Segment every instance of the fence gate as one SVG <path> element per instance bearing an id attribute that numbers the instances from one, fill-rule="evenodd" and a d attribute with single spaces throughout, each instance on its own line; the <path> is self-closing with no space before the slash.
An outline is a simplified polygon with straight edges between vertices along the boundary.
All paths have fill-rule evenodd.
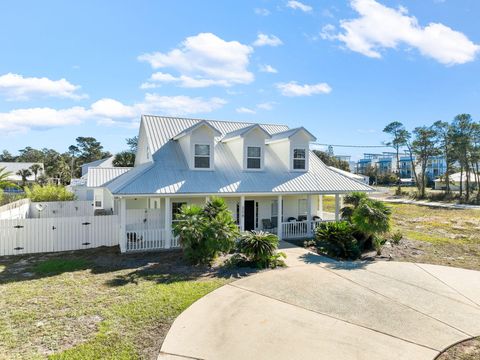
<path id="1" fill-rule="evenodd" d="M 119 224 L 117 215 L 112 215 L 108 216 L 101 216 L 58 218 L 29 219 L 7 220 L 0 220 L 0 256 L 45 252 L 51 252 L 76 250 L 102 246 L 111 246 L 118 245 L 119 241 Z"/>

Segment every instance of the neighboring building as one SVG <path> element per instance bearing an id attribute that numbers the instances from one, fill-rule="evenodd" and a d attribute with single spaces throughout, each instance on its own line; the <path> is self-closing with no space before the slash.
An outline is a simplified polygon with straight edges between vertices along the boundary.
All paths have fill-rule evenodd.
<path id="1" fill-rule="evenodd" d="M 396 153 L 389 152 L 385 152 L 381 154 L 365 154 L 363 159 L 358 160 L 356 174 L 366 174 L 369 168 L 373 168 L 377 170 L 378 175 L 385 175 L 391 173 L 395 174 L 397 168 Z M 430 182 L 444 175 L 446 170 L 446 162 L 444 156 L 436 156 L 428 160 L 426 174 Z M 410 183 L 414 177 L 412 169 L 412 163 L 410 155 L 401 153 L 399 159 L 399 174 L 404 183 Z M 418 173 L 420 170 L 420 166 L 416 164 L 415 169 Z M 416 160 L 414 155 L 413 161 L 415 164 Z"/>
<path id="2" fill-rule="evenodd" d="M 210 196 L 220 196 L 225 199 L 241 230 L 265 230 L 276 232 L 280 238 L 304 236 L 311 233 L 314 227 L 313 220 L 325 218 L 322 205 L 322 196 L 326 194 L 336 195 L 336 218 L 339 219 L 340 195 L 355 191 L 368 192 L 374 190 L 370 187 L 330 169 L 310 150 L 310 143 L 317 139 L 303 127 L 291 129 L 284 125 L 262 124 L 153 116 L 142 116 L 140 126 L 135 166 L 121 175 L 107 182 L 100 181 L 95 189 L 95 204 L 107 209 L 112 205 L 120 215 L 122 231 L 132 244 L 134 239 L 154 233 L 161 237 L 160 241 L 170 245 L 174 240 L 172 236 L 172 222 L 176 213 L 183 204 L 203 204 Z M 95 177 L 103 178 L 103 174 L 112 171 L 107 168 L 95 168 Z M 87 180 L 93 185 L 92 167 Z"/>
<path id="3" fill-rule="evenodd" d="M 461 182 L 463 190 L 465 190 L 467 185 L 467 178 L 465 172 L 463 175 L 459 172 L 449 176 L 450 182 L 450 189 L 453 191 L 459 191 Z M 445 178 L 444 176 L 439 178 L 434 181 L 434 188 L 437 190 L 446 190 Z M 478 184 L 473 173 L 470 173 L 469 181 L 471 189 L 478 189 Z"/>
<path id="4" fill-rule="evenodd" d="M 95 196 L 95 189 L 103 186 L 112 180 L 130 170 L 131 168 L 114 167 L 113 162 L 114 156 L 106 158 L 81 165 L 81 169 L 82 177 L 79 179 L 72 179 L 68 189 L 76 195 L 77 200 L 93 201 L 95 209 L 107 209 L 113 211 L 113 204 L 107 204 L 106 208 L 103 203 L 99 198 L 99 195 Z M 97 190 L 97 195 L 99 191 Z"/>
<path id="5" fill-rule="evenodd" d="M 396 162 L 395 153 L 385 152 L 380 154 L 372 153 L 365 153 L 363 159 L 358 160 L 357 163 L 356 170 L 357 174 L 366 175 L 369 169 L 376 169 L 378 175 L 384 175 L 396 172 Z"/>
<path id="6" fill-rule="evenodd" d="M 81 165 L 81 175 L 82 177 L 86 176 L 90 168 L 97 167 L 108 168 L 112 168 L 115 166 L 113 165 L 114 155 L 109 157 Z"/>
<path id="7" fill-rule="evenodd" d="M 369 185 L 370 181 L 370 180 L 369 176 L 357 174 L 351 173 L 353 172 L 348 172 L 341 169 L 336 168 L 331 166 L 329 166 L 330 169 L 341 174 L 350 178 L 356 181 L 358 181 L 367 185 Z"/>
<path id="8" fill-rule="evenodd" d="M 44 174 L 44 163 L 16 162 L 0 162 L 0 169 L 4 167 L 6 171 L 12 173 L 6 179 L 12 182 L 19 183 L 22 181 L 21 175 L 16 175 L 18 171 L 27 169 L 31 171 L 31 166 L 35 164 L 39 164 L 41 168 L 36 176 L 37 178 Z M 35 180 L 35 174 L 31 173 L 33 174 L 27 177 L 27 182 L 34 182 Z"/>

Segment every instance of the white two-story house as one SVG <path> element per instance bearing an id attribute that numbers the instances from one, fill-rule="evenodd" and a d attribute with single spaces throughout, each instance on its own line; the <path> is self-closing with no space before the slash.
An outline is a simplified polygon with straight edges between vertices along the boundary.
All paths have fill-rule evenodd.
<path id="1" fill-rule="evenodd" d="M 321 221 L 338 219 L 342 195 L 355 191 L 370 192 L 372 188 L 330 169 L 309 150 L 309 144 L 317 139 L 303 127 L 291 129 L 284 125 L 264 124 L 154 116 L 145 116 L 141 118 L 135 167 L 121 175 L 112 178 L 110 169 L 91 169 L 91 183 L 96 184 L 95 199 L 97 207 L 111 207 L 121 216 L 122 251 L 172 247 L 178 245 L 172 235 L 172 224 L 175 220 L 175 215 L 183 204 L 204 204 L 211 196 L 219 196 L 225 199 L 241 230 L 264 230 L 277 233 L 280 238 L 306 237 L 312 234 L 315 224 Z M 336 212 L 329 216 L 323 212 L 322 200 L 324 195 L 334 195 L 336 200 Z"/>

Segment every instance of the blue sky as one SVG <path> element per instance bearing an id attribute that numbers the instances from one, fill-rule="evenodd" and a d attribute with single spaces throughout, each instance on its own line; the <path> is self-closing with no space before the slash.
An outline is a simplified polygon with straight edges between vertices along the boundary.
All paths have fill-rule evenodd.
<path id="1" fill-rule="evenodd" d="M 398 120 L 410 128 L 440 120 L 451 120 L 457 113 L 471 113 L 477 120 L 480 107 L 480 68 L 478 57 L 480 49 L 479 2 L 474 0 L 336 0 L 180 1 L 83 1 L 76 2 L 56 1 L 20 1 L 0 2 L 0 148 L 14 152 L 26 146 L 47 147 L 64 150 L 79 136 L 94 136 L 102 142 L 107 150 L 115 152 L 126 147 L 124 138 L 136 135 L 140 113 L 286 124 L 293 126 L 305 126 L 317 136 L 319 142 L 335 144 L 380 144 L 385 138 L 381 131 L 388 122 Z M 363 150 L 337 148 L 335 152 L 359 155 Z"/>

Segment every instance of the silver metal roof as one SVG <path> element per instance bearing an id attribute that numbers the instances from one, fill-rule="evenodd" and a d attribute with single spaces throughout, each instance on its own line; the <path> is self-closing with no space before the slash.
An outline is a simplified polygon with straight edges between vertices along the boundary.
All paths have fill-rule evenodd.
<path id="1" fill-rule="evenodd" d="M 198 171 L 189 169 L 179 143 L 170 139 L 201 120 L 195 119 L 173 118 L 150 116 L 142 116 L 149 143 L 154 154 L 154 163 L 144 164 L 136 167 L 108 183 L 107 187 L 113 194 L 124 195 L 159 194 L 167 195 L 180 194 L 219 194 L 266 193 L 345 193 L 355 191 L 372 191 L 372 188 L 331 170 L 311 151 L 310 157 L 309 172 L 290 172 L 278 158 L 277 154 L 268 146 L 265 147 L 265 156 L 264 167 L 263 171 L 245 171 L 234 157 L 228 145 L 220 141 L 224 135 L 242 128 L 249 127 L 252 123 L 213 121 L 207 121 L 223 134 L 216 138 L 214 149 L 215 153 L 213 171 Z M 284 125 L 259 125 L 271 135 L 289 129 Z"/>
<path id="2" fill-rule="evenodd" d="M 113 167 L 109 168 L 105 167 L 90 167 L 86 176 L 87 178 L 87 187 L 99 187 L 103 186 L 112 180 L 125 173 L 129 171 L 132 168 Z"/>
<path id="3" fill-rule="evenodd" d="M 248 126 L 228 133 L 223 136 L 222 141 L 226 142 L 225 141 L 244 136 L 245 135 L 251 131 L 256 128 L 258 128 L 265 133 L 265 135 L 269 138 L 272 136 L 258 124 L 253 124 Z"/>
<path id="4" fill-rule="evenodd" d="M 299 127 L 297 128 L 289 129 L 285 131 L 278 133 L 274 134 L 271 138 L 271 139 L 266 142 L 273 142 L 285 139 L 288 139 L 300 131 L 304 131 L 305 132 L 311 137 L 311 141 L 316 141 L 316 137 L 311 133 L 303 127 Z"/>

